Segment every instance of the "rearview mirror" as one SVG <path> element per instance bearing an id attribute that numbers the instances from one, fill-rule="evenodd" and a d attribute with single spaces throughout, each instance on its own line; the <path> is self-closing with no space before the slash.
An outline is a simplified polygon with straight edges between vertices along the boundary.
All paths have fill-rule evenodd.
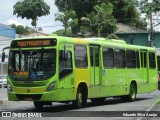
<path id="1" fill-rule="evenodd" d="M 2 54 L 1 58 L 2 56 L 2 62 L 6 61 L 5 60 L 5 52 L 3 50 Z"/>

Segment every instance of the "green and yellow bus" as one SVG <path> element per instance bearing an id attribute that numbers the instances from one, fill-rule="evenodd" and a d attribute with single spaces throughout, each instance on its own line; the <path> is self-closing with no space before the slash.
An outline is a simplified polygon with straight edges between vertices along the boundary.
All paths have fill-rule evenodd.
<path id="1" fill-rule="evenodd" d="M 130 45 L 126 44 L 124 41 L 101 38 L 92 38 L 88 39 L 63 37 L 59 36 L 37 36 L 39 37 L 23 38 L 16 39 L 11 42 L 8 63 L 8 76 L 7 80 L 8 84 L 8 99 L 11 101 L 33 101 L 35 108 L 41 108 L 45 105 L 54 102 L 72 102 L 78 108 L 84 107 L 87 103 L 87 99 L 89 99 L 93 102 L 100 102 L 104 101 L 106 97 L 120 97 L 122 100 L 133 101 L 136 99 L 136 94 L 150 92 L 156 90 L 158 86 L 158 78 L 156 50 L 153 48 L 140 46 Z"/>

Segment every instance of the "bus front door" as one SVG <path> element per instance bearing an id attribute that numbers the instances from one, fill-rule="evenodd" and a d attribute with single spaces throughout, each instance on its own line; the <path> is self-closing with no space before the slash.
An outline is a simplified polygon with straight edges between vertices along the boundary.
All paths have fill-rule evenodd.
<path id="1" fill-rule="evenodd" d="M 101 71 L 100 64 L 100 47 L 98 46 L 90 46 L 90 57 L 91 71 L 90 75 L 91 81 L 91 85 L 101 85 L 101 79 L 100 75 Z"/>
<path id="2" fill-rule="evenodd" d="M 147 55 L 147 51 L 141 51 L 141 68 L 142 72 L 141 70 L 142 76 L 142 83 L 148 83 L 148 69 L 147 64 L 148 66 L 147 62 L 148 63 Z"/>

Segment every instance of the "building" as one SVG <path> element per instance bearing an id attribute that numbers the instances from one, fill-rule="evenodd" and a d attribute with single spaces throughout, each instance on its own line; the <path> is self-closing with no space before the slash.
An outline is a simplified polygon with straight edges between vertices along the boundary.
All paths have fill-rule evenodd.
<path id="1" fill-rule="evenodd" d="M 153 38 L 151 39 L 153 39 L 151 42 L 150 34 L 147 30 L 139 29 L 138 28 L 127 25 L 120 23 L 117 26 L 118 30 L 114 33 L 120 38 L 121 38 L 126 41 L 127 44 L 139 45 L 144 46 L 149 46 L 153 47 L 160 48 L 160 32 L 154 32 L 153 34 Z"/>
<path id="2" fill-rule="evenodd" d="M 116 32 L 115 34 L 120 38 L 126 41 L 127 44 L 138 45 L 142 46 L 155 47 L 156 49 L 157 56 L 158 60 L 157 63 L 158 61 L 158 69 L 160 75 L 160 32 L 154 32 L 153 35 L 152 39 L 153 39 L 151 42 L 151 38 L 149 37 L 151 37 L 149 32 L 142 30 L 135 29 L 134 27 L 131 27 L 121 24 L 118 26 L 117 27 L 119 28 Z"/>
<path id="3" fill-rule="evenodd" d="M 2 24 L 0 24 L 0 53 L 1 53 L 3 48 L 9 46 L 10 46 L 10 44 L 12 40 L 13 39 L 14 39 L 16 34 L 16 30 L 13 28 L 12 28 L 9 26 Z M 6 52 L 6 55 L 8 55 L 8 52 Z"/>
<path id="4" fill-rule="evenodd" d="M 21 37 L 28 37 L 41 36 L 48 36 L 50 34 L 46 34 L 41 32 L 32 32 L 30 33 L 21 35 Z"/>
<path id="5" fill-rule="evenodd" d="M 1 54 L 4 47 L 6 47 L 10 46 L 12 39 L 14 39 L 15 38 L 16 30 L 12 28 L 9 26 L 2 24 L 0 24 L 0 58 L 1 58 Z M 7 59 L 6 62 L 2 62 L 4 63 L 0 62 L 0 75 L 7 74 L 7 63 L 8 65 L 7 61 Z M 6 50 L 5 49 L 6 57 L 7 58 L 9 52 L 10 51 Z M 1 61 L 1 59 L 0 60 Z"/>

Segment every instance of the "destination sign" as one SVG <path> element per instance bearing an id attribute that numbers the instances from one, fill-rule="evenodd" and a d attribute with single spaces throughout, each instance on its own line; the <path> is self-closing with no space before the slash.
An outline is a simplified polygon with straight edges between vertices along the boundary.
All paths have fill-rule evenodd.
<path id="1" fill-rule="evenodd" d="M 41 47 L 52 46 L 50 45 L 55 46 L 56 44 L 56 40 L 54 39 L 51 39 L 47 40 L 24 40 L 12 41 L 11 46 L 13 48 L 19 47 L 17 48 L 22 47 Z"/>
<path id="2" fill-rule="evenodd" d="M 21 41 L 17 42 L 17 45 L 21 47 L 28 46 L 43 46 L 50 45 L 50 40 L 42 40 L 44 41 L 40 40 L 42 41 Z"/>

